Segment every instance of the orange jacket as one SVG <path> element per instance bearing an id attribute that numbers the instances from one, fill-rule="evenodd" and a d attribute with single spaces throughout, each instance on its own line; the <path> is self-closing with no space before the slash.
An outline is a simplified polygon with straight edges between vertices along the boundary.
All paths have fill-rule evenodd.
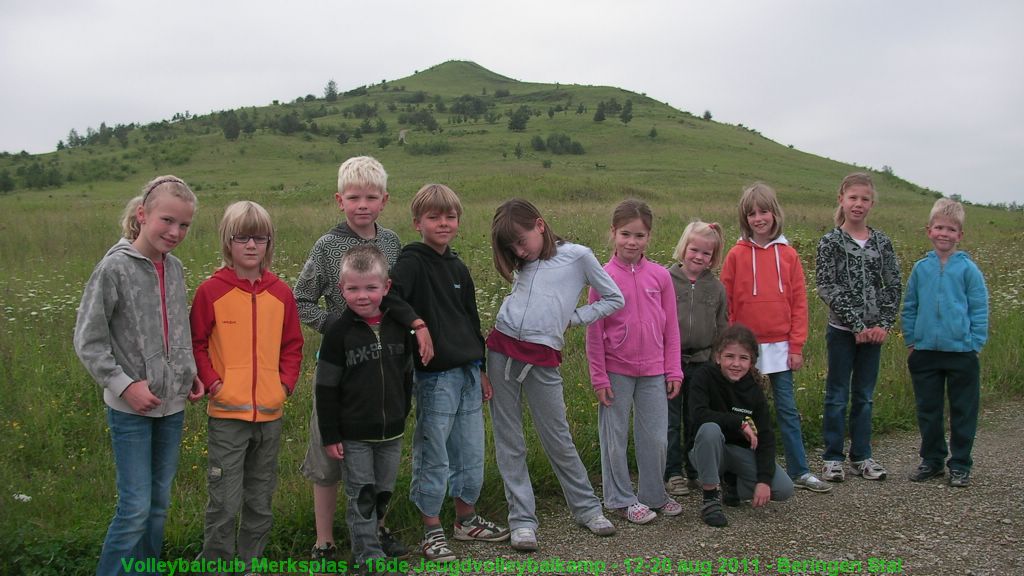
<path id="1" fill-rule="evenodd" d="M 238 278 L 233 269 L 221 268 L 197 288 L 190 315 L 193 349 L 199 376 L 207 388 L 219 379 L 223 385 L 208 401 L 208 414 L 212 417 L 262 422 L 275 420 L 281 417 L 284 400 L 294 390 L 301 364 L 303 340 L 295 300 L 289 287 L 268 270 L 254 283 Z"/>
<path id="2" fill-rule="evenodd" d="M 801 354 L 808 335 L 808 308 L 804 275 L 799 255 L 787 242 L 783 235 L 763 247 L 743 238 L 727 253 L 721 274 L 721 280 L 726 289 L 729 323 L 741 323 L 751 329 L 761 344 L 788 341 L 790 354 Z"/>

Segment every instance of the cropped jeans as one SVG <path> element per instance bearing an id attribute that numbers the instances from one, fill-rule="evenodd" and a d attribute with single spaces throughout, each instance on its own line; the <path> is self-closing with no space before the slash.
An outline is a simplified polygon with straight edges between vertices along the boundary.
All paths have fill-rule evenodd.
<path id="1" fill-rule="evenodd" d="M 185 411 L 162 417 L 150 417 L 118 411 L 107 407 L 107 418 L 110 431 L 116 471 L 116 483 L 118 496 L 115 514 L 109 526 L 102 548 L 96 572 L 98 576 L 125 574 L 122 560 L 142 561 L 160 558 L 172 483 L 178 463 Z"/>
<path id="2" fill-rule="evenodd" d="M 416 422 L 412 448 L 413 455 L 410 499 L 424 515 L 434 517 L 440 514 L 447 488 L 449 495 L 471 505 L 479 498 L 484 475 L 484 444 L 485 438 L 480 371 L 478 366 L 470 364 L 441 372 L 417 371 L 415 375 Z"/>

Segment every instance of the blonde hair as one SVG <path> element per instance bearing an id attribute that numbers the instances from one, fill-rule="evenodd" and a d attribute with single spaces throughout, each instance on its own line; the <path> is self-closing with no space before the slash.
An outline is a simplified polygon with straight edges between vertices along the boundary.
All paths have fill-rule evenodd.
<path id="1" fill-rule="evenodd" d="M 168 194 L 192 205 L 194 210 L 197 206 L 197 199 L 194 193 L 182 179 L 172 175 L 165 175 L 156 177 L 143 186 L 141 194 L 129 200 L 122 214 L 121 223 L 123 236 L 130 241 L 137 239 L 141 231 L 141 225 L 138 220 L 138 210 L 140 206 L 148 213 L 162 194 Z"/>
<path id="2" fill-rule="evenodd" d="M 463 207 L 457 194 L 450 188 L 442 184 L 426 184 L 417 191 L 411 202 L 411 210 L 413 218 L 418 220 L 426 214 L 433 211 L 444 213 L 455 212 L 460 220 L 463 213 Z"/>
<path id="3" fill-rule="evenodd" d="M 682 263 L 688 246 L 695 237 L 700 237 L 711 241 L 714 245 L 711 261 L 709 268 L 714 269 L 720 265 L 723 255 L 724 241 L 720 225 L 717 222 L 713 223 L 706 223 L 700 220 L 696 220 L 689 223 L 684 230 L 675 248 L 673 257 L 677 262 Z"/>
<path id="4" fill-rule="evenodd" d="M 525 262 L 510 247 L 518 240 L 520 231 L 530 231 L 536 227 L 538 219 L 544 221 L 538 209 L 528 200 L 514 198 L 504 202 L 498 207 L 492 220 L 492 249 L 495 268 L 505 280 L 511 282 L 513 278 L 513 272 L 519 270 Z M 545 223 L 543 235 L 543 247 L 538 259 L 548 259 L 554 256 L 557 249 L 557 244 L 561 239 L 552 231 L 550 226 Z"/>
<path id="5" fill-rule="evenodd" d="M 929 226 L 934 222 L 935 218 L 940 217 L 946 218 L 955 222 L 962 233 L 965 220 L 965 209 L 961 203 L 948 198 L 940 198 L 934 204 L 930 212 L 929 219 Z"/>
<path id="6" fill-rule="evenodd" d="M 356 156 L 348 159 L 340 165 L 338 173 L 338 193 L 344 193 L 346 189 L 352 186 L 375 189 L 383 194 L 387 194 L 387 174 L 380 162 L 371 156 Z"/>
<path id="7" fill-rule="evenodd" d="M 242 235 L 249 236 L 264 235 L 269 238 L 264 256 L 260 264 L 260 271 L 263 272 L 271 267 L 274 247 L 273 236 L 273 226 L 269 213 L 260 205 L 251 201 L 239 201 L 229 205 L 226 209 L 219 225 L 219 230 L 222 252 L 222 262 L 225 267 L 234 268 L 234 263 L 231 253 L 232 237 Z"/>
<path id="8" fill-rule="evenodd" d="M 740 200 L 738 208 L 739 224 L 743 238 L 749 240 L 753 239 L 753 233 L 746 217 L 756 209 L 766 210 L 773 214 L 773 225 L 770 233 L 770 239 L 775 239 L 783 233 L 784 214 L 778 201 L 775 190 L 767 184 L 761 182 L 757 182 L 744 190 Z"/>
<path id="9" fill-rule="evenodd" d="M 841 198 L 847 189 L 854 186 L 865 186 L 871 189 L 873 201 L 876 201 L 878 195 L 870 175 L 862 172 L 848 174 L 842 181 L 838 190 L 838 198 Z M 843 211 L 841 203 L 836 208 L 834 215 L 834 220 L 837 227 L 841 227 L 845 222 L 845 215 Z"/>
<path id="10" fill-rule="evenodd" d="M 376 274 L 384 280 L 389 278 L 387 260 L 381 251 L 375 246 L 371 244 L 362 244 L 350 248 L 343 256 L 341 262 L 338 281 L 342 283 L 347 273 L 364 274 Z"/>

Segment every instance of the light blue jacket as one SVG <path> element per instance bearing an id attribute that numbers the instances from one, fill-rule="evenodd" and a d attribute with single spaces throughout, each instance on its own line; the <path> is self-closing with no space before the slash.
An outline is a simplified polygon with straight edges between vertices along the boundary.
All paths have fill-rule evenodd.
<path id="1" fill-rule="evenodd" d="M 506 335 L 522 341 L 544 345 L 559 351 L 563 348 L 565 329 L 571 325 L 586 325 L 611 314 L 624 306 L 624 298 L 619 288 L 600 264 L 590 249 L 584 246 L 562 241 L 551 259 L 527 262 L 515 275 L 511 294 L 504 299 L 497 315 L 495 328 Z M 600 297 L 597 301 L 578 307 L 581 292 L 585 285 L 593 287 Z"/>
<path id="2" fill-rule="evenodd" d="M 980 351 L 988 336 L 988 294 L 982 272 L 966 253 L 959 251 L 952 253 L 943 267 L 935 251 L 930 251 L 924 258 L 915 263 L 908 284 L 902 311 L 902 325 L 906 346 L 922 350 L 953 352 Z"/>

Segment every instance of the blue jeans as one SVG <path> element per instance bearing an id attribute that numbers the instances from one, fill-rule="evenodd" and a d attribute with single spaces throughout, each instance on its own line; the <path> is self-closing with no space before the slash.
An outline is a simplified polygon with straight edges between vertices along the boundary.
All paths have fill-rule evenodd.
<path id="1" fill-rule="evenodd" d="M 391 440 L 370 442 L 364 441 L 343 441 L 344 457 L 342 461 L 344 486 L 347 499 L 346 510 L 346 521 L 349 531 L 351 552 L 357 566 L 371 559 L 385 557 L 378 535 L 379 520 L 385 516 L 389 506 L 401 460 L 402 437 Z"/>
<path id="2" fill-rule="evenodd" d="M 440 514 L 447 488 L 451 496 L 471 505 L 479 498 L 484 475 L 484 444 L 485 438 L 480 373 L 478 365 L 466 365 L 441 372 L 417 371 L 415 375 L 416 423 L 412 452 L 413 456 L 410 499 L 424 515 L 434 517 Z"/>
<path id="3" fill-rule="evenodd" d="M 826 333 L 828 368 L 826 380 L 823 422 L 823 433 L 825 448 L 822 459 L 826 461 L 841 461 L 845 460 L 844 451 L 846 408 L 850 403 L 849 420 L 849 430 L 851 441 L 849 457 L 852 462 L 861 461 L 872 457 L 871 445 L 873 396 L 880 366 L 881 344 L 857 344 L 853 333 L 828 326 Z"/>
<path id="4" fill-rule="evenodd" d="M 784 449 L 786 464 L 786 472 L 792 479 L 796 479 L 809 472 L 802 436 L 800 415 L 797 409 L 795 400 L 793 374 L 790 370 L 767 375 L 771 382 L 775 407 L 777 424 Z"/>
<path id="5" fill-rule="evenodd" d="M 149 558 L 160 559 L 172 483 L 178 463 L 185 411 L 163 417 L 154 418 L 127 413 L 107 408 L 107 417 L 115 463 L 118 497 L 115 514 L 108 528 L 96 572 L 98 576 L 124 574 L 122 559 L 143 561 Z"/>

